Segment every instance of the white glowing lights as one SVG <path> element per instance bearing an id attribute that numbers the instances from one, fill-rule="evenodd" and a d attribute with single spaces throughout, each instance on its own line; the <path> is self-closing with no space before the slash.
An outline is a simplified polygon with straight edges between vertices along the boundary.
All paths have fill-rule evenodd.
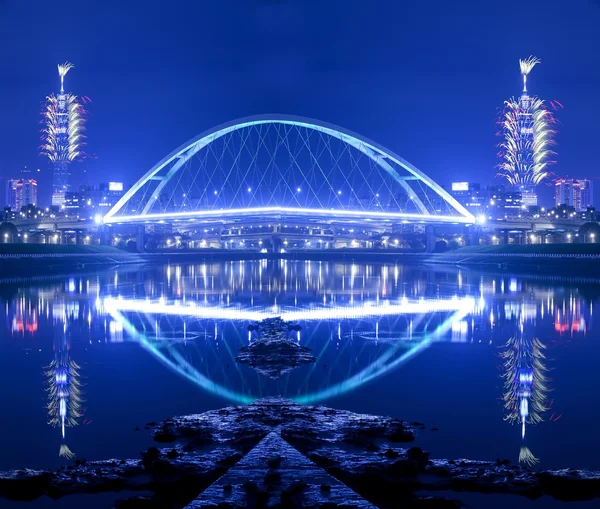
<path id="1" fill-rule="evenodd" d="M 354 318 L 372 316 L 387 316 L 424 313 L 473 310 L 476 303 L 472 297 L 410 301 L 403 299 L 399 301 L 383 301 L 378 304 L 369 302 L 354 306 L 340 306 L 321 308 L 316 307 L 304 309 L 292 308 L 288 309 L 277 306 L 268 307 L 261 310 L 255 309 L 246 309 L 239 307 L 224 307 L 204 305 L 199 305 L 193 301 L 182 303 L 178 301 L 168 304 L 163 301 L 152 301 L 106 297 L 102 303 L 106 310 L 124 312 L 135 312 L 204 318 L 222 319 L 236 321 L 259 321 L 267 318 L 280 317 L 287 321 L 314 321 L 334 319 Z"/>
<path id="2" fill-rule="evenodd" d="M 184 212 L 177 212 L 155 213 L 140 215 L 119 216 L 105 217 L 104 222 L 108 224 L 132 223 L 142 221 L 148 221 L 171 220 L 185 218 L 203 220 L 217 220 L 221 218 L 227 218 L 253 215 L 270 216 L 297 216 L 312 217 L 360 219 L 377 219 L 385 221 L 404 220 L 411 220 L 419 222 L 439 222 L 469 224 L 475 222 L 474 217 L 438 215 L 427 215 L 397 212 L 362 211 L 356 210 L 305 208 L 272 206 L 274 207 L 253 207 L 233 209 L 203 210 Z M 484 223 L 486 216 L 481 216 Z"/>

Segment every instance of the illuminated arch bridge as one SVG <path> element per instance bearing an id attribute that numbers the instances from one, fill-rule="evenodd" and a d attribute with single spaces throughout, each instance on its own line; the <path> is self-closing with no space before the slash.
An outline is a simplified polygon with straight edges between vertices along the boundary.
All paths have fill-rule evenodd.
<path id="1" fill-rule="evenodd" d="M 202 134 L 179 147 L 143 175 L 106 215 L 103 222 L 110 225 L 122 224 L 167 223 L 181 231 L 201 228 L 200 232 L 218 232 L 220 238 L 229 234 L 249 234 L 254 227 L 259 235 L 267 228 L 269 233 L 286 235 L 286 229 L 301 229 L 304 234 L 335 235 L 336 231 L 352 231 L 361 229 L 388 231 L 403 223 L 469 224 L 474 222 L 473 216 L 434 181 L 399 156 L 368 139 L 339 127 L 310 119 L 288 116 L 271 115 L 245 118 L 221 125 Z"/>

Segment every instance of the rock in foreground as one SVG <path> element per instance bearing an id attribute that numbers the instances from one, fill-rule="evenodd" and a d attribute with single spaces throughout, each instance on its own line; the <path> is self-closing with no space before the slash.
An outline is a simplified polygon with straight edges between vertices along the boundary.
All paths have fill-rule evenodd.
<path id="1" fill-rule="evenodd" d="M 299 326 L 286 322 L 278 317 L 263 320 L 253 325 L 249 326 L 249 330 L 257 331 L 259 335 L 250 345 L 240 349 L 236 361 L 253 367 L 260 373 L 273 379 L 277 379 L 300 365 L 315 362 L 316 358 L 310 349 L 300 345 L 288 336 L 291 331 L 300 330 Z"/>

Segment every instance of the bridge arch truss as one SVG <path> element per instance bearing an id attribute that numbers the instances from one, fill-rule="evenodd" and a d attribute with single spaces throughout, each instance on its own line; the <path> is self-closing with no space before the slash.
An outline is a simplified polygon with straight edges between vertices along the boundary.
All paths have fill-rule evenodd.
<path id="1" fill-rule="evenodd" d="M 133 185 L 104 217 L 106 224 L 117 224 L 188 220 L 193 221 L 235 220 L 251 216 L 304 216 L 313 218 L 400 222 L 473 223 L 474 217 L 444 189 L 410 163 L 391 151 L 364 137 L 337 126 L 307 118 L 278 115 L 266 115 L 235 120 L 205 132 L 176 149 L 148 171 Z"/>

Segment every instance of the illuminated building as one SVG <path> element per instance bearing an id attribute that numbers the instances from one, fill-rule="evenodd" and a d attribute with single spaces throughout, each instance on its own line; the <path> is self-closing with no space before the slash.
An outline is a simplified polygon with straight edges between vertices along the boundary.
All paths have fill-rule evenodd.
<path id="1" fill-rule="evenodd" d="M 34 205 L 32 206 L 37 207 L 38 199 L 37 181 L 33 179 L 23 180 L 23 206 Z"/>
<path id="2" fill-rule="evenodd" d="M 97 214 L 103 215 L 115 205 L 124 193 L 124 186 L 122 182 L 109 182 L 107 183 L 102 183 L 97 186 L 89 185 L 80 185 L 78 193 L 67 193 L 68 199 L 65 205 L 65 212 L 71 217 L 75 217 L 91 219 Z"/>
<path id="3" fill-rule="evenodd" d="M 579 212 L 584 211 L 593 206 L 593 186 L 591 180 L 566 178 L 556 180 L 555 185 L 555 203 L 557 207 L 564 205 L 573 207 L 575 211 Z"/>
<path id="4" fill-rule="evenodd" d="M 64 208 L 64 212 L 66 217 L 73 218 L 77 218 L 81 217 L 81 209 L 80 211 L 81 203 L 80 194 L 75 192 L 65 192 Z"/>
<path id="5" fill-rule="evenodd" d="M 69 181 L 69 164 L 82 157 L 82 147 L 85 137 L 83 133 L 85 126 L 85 111 L 81 101 L 77 96 L 64 92 L 64 78 L 73 65 L 68 62 L 57 67 L 61 82 L 60 92 L 56 95 L 51 95 L 47 97 L 43 115 L 45 126 L 42 132 L 42 142 L 41 153 L 49 159 L 53 165 L 53 183 L 52 206 L 63 206 L 65 199 L 65 193 L 70 190 Z"/>
<path id="6" fill-rule="evenodd" d="M 33 179 L 9 179 L 7 182 L 6 204 L 14 211 L 20 211 L 22 207 L 25 207 L 29 205 L 37 206 L 37 181 Z"/>
<path id="7" fill-rule="evenodd" d="M 19 211 L 22 206 L 22 180 L 11 179 L 7 181 L 6 204 L 14 211 Z"/>
<path id="8" fill-rule="evenodd" d="M 487 197 L 484 189 L 483 191 L 481 185 L 482 184 L 469 182 L 452 182 L 450 194 L 463 206 L 476 217 L 486 213 L 487 203 Z"/>

